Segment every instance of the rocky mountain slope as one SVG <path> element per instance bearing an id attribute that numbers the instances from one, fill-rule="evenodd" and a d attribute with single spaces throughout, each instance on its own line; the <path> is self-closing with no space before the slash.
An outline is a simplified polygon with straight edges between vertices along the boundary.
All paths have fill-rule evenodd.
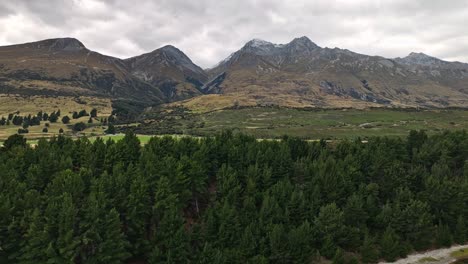
<path id="1" fill-rule="evenodd" d="M 133 58 L 125 60 L 103 55 L 88 49 L 77 39 L 69 38 L 58 38 L 23 44 L 0 47 L 0 94 L 9 94 L 31 96 L 66 96 L 70 97 L 91 96 L 106 98 L 113 100 L 134 102 L 145 105 L 154 105 L 181 99 L 185 99 L 202 94 L 196 87 L 201 87 L 207 78 L 203 70 L 191 62 L 187 56 L 174 47 L 167 46 L 150 53 Z"/>
<path id="2" fill-rule="evenodd" d="M 174 100 L 186 99 L 203 94 L 199 90 L 207 80 L 207 76 L 203 69 L 194 64 L 185 54 L 175 47 L 168 45 L 149 53 L 124 60 L 129 67 L 132 74 L 139 79 L 149 83 L 154 86 L 159 88 L 167 99 Z"/>
<path id="3" fill-rule="evenodd" d="M 228 97 L 237 104 L 256 105 L 280 105 L 302 107 L 363 107 L 374 106 L 397 107 L 468 107 L 468 64 L 444 61 L 419 53 L 412 53 L 405 58 L 389 59 L 377 56 L 368 56 L 341 49 L 321 48 L 305 37 L 295 39 L 287 44 L 277 44 L 255 39 L 208 71 L 210 79 L 202 89 L 206 94 L 220 94 L 224 97 Z M 187 105 L 208 104 L 212 100 L 220 101 L 219 96 L 205 96 L 206 98 L 195 98 Z"/>
<path id="4" fill-rule="evenodd" d="M 78 40 L 71 38 L 64 38 L 60 39 L 52 39 L 30 43 L 10 46 L 0 47 L 0 92 L 4 94 L 13 94 L 55 96 L 78 96 L 83 95 L 105 97 L 116 99 L 121 98 L 159 102 L 163 102 L 164 98 L 159 89 L 139 80 L 130 73 L 127 66 L 123 60 L 100 54 L 89 50 Z"/>
<path id="5" fill-rule="evenodd" d="M 183 52 L 172 46 L 166 46 L 148 53 L 125 60 L 103 55 L 88 49 L 78 40 L 71 38 L 52 39 L 17 45 L 0 47 L 0 94 L 55 96 L 92 96 L 134 102 L 148 106 L 175 101 L 190 108 L 215 109 L 236 106 L 264 106 L 275 105 L 291 107 L 314 107 L 318 108 L 353 107 L 359 108 L 370 107 L 468 107 L 468 64 L 457 62 L 448 62 L 420 53 L 412 53 L 406 57 L 392 59 L 355 53 L 345 49 L 320 47 L 306 37 L 299 37 L 286 44 L 275 44 L 262 40 L 255 39 L 247 43 L 240 49 L 211 69 L 203 70 L 192 62 Z"/>

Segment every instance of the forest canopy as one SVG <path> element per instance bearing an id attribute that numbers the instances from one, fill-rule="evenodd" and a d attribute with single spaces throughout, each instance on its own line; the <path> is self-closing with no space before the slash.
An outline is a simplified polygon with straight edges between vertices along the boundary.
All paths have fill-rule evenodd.
<path id="1" fill-rule="evenodd" d="M 413 251 L 467 242 L 468 194 L 468 134 L 463 131 L 428 136 L 422 131 L 413 131 L 405 138 L 374 137 L 364 143 L 359 140 L 330 143 L 305 141 L 286 137 L 277 141 L 258 140 L 249 136 L 224 132 L 214 137 L 190 138 L 154 137 L 143 147 L 132 132 L 119 142 L 98 140 L 91 142 L 85 138 L 74 140 L 61 136 L 48 140 L 40 140 L 33 149 L 18 134 L 9 139 L 0 151 L 0 262 L 13 263 L 312 263 L 326 257 L 336 263 L 373 263 L 381 259 L 392 261 Z"/>

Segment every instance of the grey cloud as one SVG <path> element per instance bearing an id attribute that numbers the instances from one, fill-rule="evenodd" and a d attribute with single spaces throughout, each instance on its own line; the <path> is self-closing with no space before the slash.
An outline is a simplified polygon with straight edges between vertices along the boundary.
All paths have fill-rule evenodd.
<path id="1" fill-rule="evenodd" d="M 54 37 L 70 36 L 78 38 L 89 48 L 102 53 L 124 58 L 148 52 L 167 44 L 175 45 L 185 52 L 196 63 L 204 67 L 210 67 L 244 45 L 245 42 L 253 38 L 259 38 L 278 43 L 286 43 L 296 37 L 305 35 L 321 46 L 346 48 L 360 53 L 390 57 L 405 56 L 412 51 L 421 51 L 444 59 L 468 61 L 468 45 L 465 37 L 468 33 L 465 26 L 468 15 L 468 0 L 453 0 L 449 2 L 436 0 L 398 0 L 386 1 L 364 0 L 287 0 L 200 0 L 196 1 L 182 0 L 141 0 L 137 1 L 117 0 L 50 0 L 46 1 L 24 0 L 0 1 L 0 44 L 10 44 Z M 18 20 L 24 21 L 23 25 L 17 26 Z"/>

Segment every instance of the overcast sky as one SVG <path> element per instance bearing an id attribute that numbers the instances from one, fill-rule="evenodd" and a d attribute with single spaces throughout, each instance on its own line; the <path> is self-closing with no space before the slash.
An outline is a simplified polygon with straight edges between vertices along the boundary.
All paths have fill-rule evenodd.
<path id="1" fill-rule="evenodd" d="M 57 37 L 76 37 L 90 49 L 104 54 L 125 58 L 151 51 L 169 43 L 182 50 L 197 64 L 203 67 L 212 66 L 243 46 L 249 39 L 258 38 L 277 43 L 286 43 L 296 37 L 307 36 L 319 46 L 344 48 L 360 53 L 390 57 L 404 56 L 413 51 L 422 52 L 444 59 L 468 62 L 468 0 L 261 0 L 0 0 L 0 46 Z"/>

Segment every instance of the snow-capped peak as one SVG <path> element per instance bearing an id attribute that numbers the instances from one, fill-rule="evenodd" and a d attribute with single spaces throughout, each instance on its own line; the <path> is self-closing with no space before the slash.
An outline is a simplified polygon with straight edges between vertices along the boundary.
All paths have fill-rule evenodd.
<path id="1" fill-rule="evenodd" d="M 413 52 L 412 51 L 409 55 L 399 60 L 406 64 L 414 64 L 430 66 L 431 65 L 440 64 L 445 62 L 439 59 L 420 52 L 419 53 Z"/>
<path id="2" fill-rule="evenodd" d="M 257 48 L 265 46 L 273 45 L 273 44 L 267 41 L 259 39 L 253 39 L 247 43 L 248 46 Z"/>

